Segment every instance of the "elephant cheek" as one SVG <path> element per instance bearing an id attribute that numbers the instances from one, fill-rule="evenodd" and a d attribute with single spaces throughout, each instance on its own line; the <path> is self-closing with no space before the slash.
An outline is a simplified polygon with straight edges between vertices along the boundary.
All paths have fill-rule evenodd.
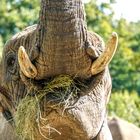
<path id="1" fill-rule="evenodd" d="M 93 138 L 97 135 L 100 130 L 105 117 L 105 103 L 103 98 L 98 100 L 96 99 L 94 95 L 87 95 L 85 96 L 80 98 L 78 102 L 75 104 L 75 108 L 71 108 L 73 109 L 69 110 L 69 113 L 73 115 L 75 119 L 76 117 L 80 123 L 81 123 L 84 130 L 85 131 L 86 131 L 89 138 Z M 103 92 L 99 93 L 102 94 L 102 93 Z"/>

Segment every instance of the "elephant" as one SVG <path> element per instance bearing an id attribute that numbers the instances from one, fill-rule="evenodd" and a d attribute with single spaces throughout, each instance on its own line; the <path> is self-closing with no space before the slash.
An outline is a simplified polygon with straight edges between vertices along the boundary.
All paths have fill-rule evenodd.
<path id="1" fill-rule="evenodd" d="M 47 139 L 51 134 L 51 138 L 55 140 L 113 140 L 107 124 L 107 115 L 106 106 L 109 100 L 112 86 L 111 79 L 108 66 L 116 51 L 118 42 L 118 38 L 117 33 L 113 32 L 106 45 L 101 37 L 96 33 L 88 31 L 84 7 L 82 0 L 41 0 L 41 5 L 38 24 L 30 26 L 15 35 L 7 41 L 4 47 L 2 59 L 2 71 L 0 91 L 0 99 L 1 112 L 7 121 L 12 120 L 8 123 L 14 127 L 14 117 L 17 111 L 17 108 L 21 100 L 28 96 L 34 96 L 34 92 L 43 88 L 44 83 L 47 83 L 48 79 L 62 75 L 68 75 L 74 79 L 86 84 L 86 88 L 81 88 L 77 98 L 73 97 L 71 103 L 72 105 L 65 111 L 63 115 L 60 113 L 63 109 L 59 107 L 55 109 L 49 107 L 48 103 L 50 98 L 49 95 L 40 103 L 43 109 L 41 110 L 51 125 L 56 131 L 50 134 L 48 128 L 43 135 L 37 130 L 37 135 L 34 139 L 40 140 Z M 51 99 L 54 105 L 56 104 L 55 100 Z M 27 94 L 31 91 L 33 94 Z"/>
<path id="2" fill-rule="evenodd" d="M 139 140 L 140 138 L 140 128 L 139 128 L 133 124 L 126 121 L 118 117 L 115 117 L 108 119 L 108 124 L 112 134 L 113 140 Z"/>

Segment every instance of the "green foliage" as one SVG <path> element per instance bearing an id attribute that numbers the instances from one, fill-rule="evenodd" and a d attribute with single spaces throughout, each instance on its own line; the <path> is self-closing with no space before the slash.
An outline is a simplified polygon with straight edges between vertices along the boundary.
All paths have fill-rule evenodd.
<path id="1" fill-rule="evenodd" d="M 87 4 L 85 10 L 86 8 L 87 22 L 89 30 L 92 30 L 97 33 L 104 37 L 106 40 L 107 38 L 112 31 L 112 26 L 111 26 L 113 14 L 114 14 L 112 9 L 110 5 L 111 4 L 103 3 L 101 5 L 97 5 L 97 1 L 95 0 L 91 0 L 91 2 Z M 106 12 L 107 14 L 107 15 L 105 14 Z"/>
<path id="2" fill-rule="evenodd" d="M 39 13 L 39 1 L 35 0 L 29 1 L 31 0 L 2 0 L 0 6 L 0 39 L 3 38 L 3 40 L 0 40 L 0 47 L 14 34 L 20 31 L 24 28 L 35 23 L 37 21 Z"/>
<path id="3" fill-rule="evenodd" d="M 140 48 L 140 42 L 136 40 L 136 39 L 140 33 L 140 32 L 138 33 L 135 32 L 140 24 L 137 24 L 137 28 L 131 28 L 132 24 L 135 24 L 133 23 L 129 23 L 124 19 L 120 19 L 122 20 L 117 21 L 116 31 L 118 32 L 119 36 L 119 44 L 117 53 L 112 62 L 110 67 L 112 78 L 113 76 L 113 83 L 114 91 L 123 91 L 127 89 L 127 90 L 131 92 L 131 91 L 135 90 L 138 92 L 140 92 L 140 81 L 139 83 L 140 76 L 139 72 L 140 66 L 139 67 L 140 61 L 139 59 L 140 55 L 138 52 L 138 51 Z"/>
<path id="4" fill-rule="evenodd" d="M 130 94 L 131 93 L 125 92 L 123 93 L 115 93 L 111 95 L 111 99 L 108 105 L 108 114 L 111 116 L 118 116 L 125 119 L 125 120 L 129 120 L 128 121 L 135 124 L 140 127 L 140 99 L 138 95 L 134 92 Z"/>

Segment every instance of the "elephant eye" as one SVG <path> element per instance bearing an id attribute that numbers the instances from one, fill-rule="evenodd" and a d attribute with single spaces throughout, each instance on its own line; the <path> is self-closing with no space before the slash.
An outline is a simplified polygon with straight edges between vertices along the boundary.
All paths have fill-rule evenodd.
<path id="1" fill-rule="evenodd" d="M 13 66 L 15 62 L 15 59 L 14 58 L 10 58 L 9 60 L 8 58 L 7 65 L 9 66 Z"/>
<path id="2" fill-rule="evenodd" d="M 11 55 L 12 56 L 8 56 L 7 62 L 7 66 L 9 71 L 13 71 L 16 59 L 15 60 L 15 56 Z"/>

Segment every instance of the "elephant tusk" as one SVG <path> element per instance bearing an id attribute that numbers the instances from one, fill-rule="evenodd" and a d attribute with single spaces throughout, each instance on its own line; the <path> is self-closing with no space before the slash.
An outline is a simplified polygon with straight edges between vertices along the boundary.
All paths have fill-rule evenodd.
<path id="1" fill-rule="evenodd" d="M 29 78 L 35 78 L 37 75 L 37 69 L 36 68 L 32 63 L 29 58 L 29 57 L 26 52 L 24 47 L 22 46 L 20 46 L 18 52 L 18 60 L 20 68 L 24 75 Z"/>
<path id="2" fill-rule="evenodd" d="M 113 57 L 116 51 L 118 43 L 118 37 L 117 33 L 113 32 L 111 37 L 107 43 L 107 44 L 104 51 L 99 57 L 99 58 L 96 59 L 93 63 L 91 67 L 91 71 L 92 75 L 95 75 L 99 73 L 104 70 L 107 65 L 109 64 Z"/>

